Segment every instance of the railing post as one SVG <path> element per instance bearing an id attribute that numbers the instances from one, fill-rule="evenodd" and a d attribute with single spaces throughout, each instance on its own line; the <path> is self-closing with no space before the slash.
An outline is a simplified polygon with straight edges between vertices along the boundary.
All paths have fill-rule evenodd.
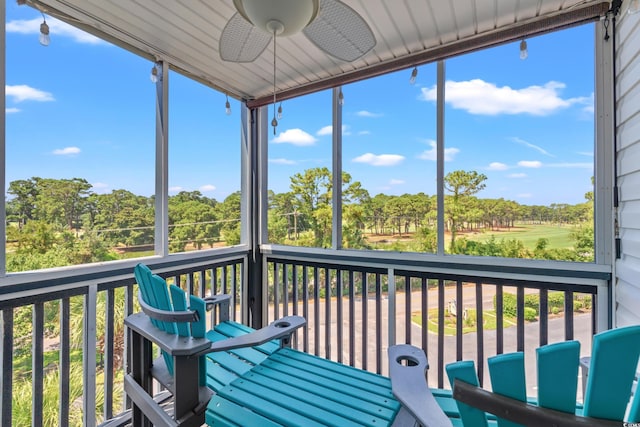
<path id="1" fill-rule="evenodd" d="M 389 347 L 396 344 L 396 298 L 395 277 L 395 273 L 393 268 L 389 268 L 387 273 L 388 277 L 388 345 Z"/>
<path id="2" fill-rule="evenodd" d="M 84 299 L 83 351 L 83 425 L 88 426 L 92 426 L 96 424 L 96 341 L 97 305 L 97 284 L 87 286 L 87 293 Z"/>
<path id="3" fill-rule="evenodd" d="M 0 314 L 0 366 L 2 370 L 0 377 L 0 425 L 4 426 L 8 426 L 12 425 L 12 400 L 13 370 L 13 308 L 4 308 Z"/>
<path id="4" fill-rule="evenodd" d="M 44 395 L 43 387 L 44 383 L 44 365 L 43 348 L 44 334 L 44 302 L 38 302 L 33 305 L 32 322 L 33 320 L 32 339 L 32 397 L 32 427 L 44 425 L 43 413 Z"/>
<path id="5" fill-rule="evenodd" d="M 58 421 L 59 425 L 68 425 L 69 421 L 69 411 L 70 389 L 69 379 L 70 371 L 70 316 L 71 312 L 70 307 L 70 297 L 60 300 L 60 342 L 59 359 L 59 376 L 61 379 L 59 387 L 59 414 Z"/>
<path id="6" fill-rule="evenodd" d="M 595 317 L 594 334 L 608 329 L 612 326 L 611 324 L 612 296 L 612 289 L 608 282 L 604 281 L 597 286 L 597 295 L 594 302 L 592 300 L 592 309 Z"/>

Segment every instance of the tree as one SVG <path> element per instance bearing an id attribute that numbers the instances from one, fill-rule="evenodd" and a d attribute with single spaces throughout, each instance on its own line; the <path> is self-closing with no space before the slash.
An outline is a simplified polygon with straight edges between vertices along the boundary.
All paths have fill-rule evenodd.
<path id="1" fill-rule="evenodd" d="M 454 247 L 457 230 L 461 217 L 464 213 L 464 203 L 471 196 L 479 192 L 485 188 L 486 175 L 478 173 L 477 171 L 469 171 L 458 170 L 448 173 L 444 178 L 444 189 L 453 194 L 450 200 L 448 213 L 451 226 L 451 246 Z"/>
<path id="2" fill-rule="evenodd" d="M 27 180 L 17 180 L 10 183 L 7 192 L 15 197 L 7 202 L 7 221 L 17 221 L 20 228 L 25 225 L 27 221 L 33 219 L 33 213 L 35 209 L 38 190 L 36 184 L 36 178 L 32 178 Z"/>
<path id="3" fill-rule="evenodd" d="M 91 184 L 83 178 L 61 179 L 44 179 L 36 178 L 37 191 L 36 200 L 36 217 L 40 219 L 53 224 L 57 224 L 68 229 L 79 229 L 81 226 L 80 218 L 84 211 L 86 199 L 90 193 Z"/>
<path id="4" fill-rule="evenodd" d="M 217 212 L 218 218 L 222 221 L 221 226 L 221 232 L 226 244 L 229 245 L 235 245 L 240 243 L 241 231 L 241 204 L 242 196 L 240 190 L 227 196 L 223 202 L 217 205 Z"/>
<path id="5" fill-rule="evenodd" d="M 220 225 L 216 208 L 211 203 L 207 203 L 201 196 L 195 197 L 181 197 L 178 195 L 169 199 L 169 207 L 170 239 L 172 250 L 177 251 L 184 251 L 189 243 L 194 245 L 196 249 L 201 250 L 204 243 L 211 245 L 220 238 Z"/>

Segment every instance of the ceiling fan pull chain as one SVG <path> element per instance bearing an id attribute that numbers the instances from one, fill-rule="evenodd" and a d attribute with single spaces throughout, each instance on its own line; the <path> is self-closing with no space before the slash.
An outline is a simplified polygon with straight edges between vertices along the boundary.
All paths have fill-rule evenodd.
<path id="1" fill-rule="evenodd" d="M 276 135 L 276 130 L 278 123 L 276 116 L 276 32 L 274 28 L 273 41 L 273 49 L 274 53 L 273 66 L 273 118 L 271 124 L 273 127 L 273 134 Z"/>

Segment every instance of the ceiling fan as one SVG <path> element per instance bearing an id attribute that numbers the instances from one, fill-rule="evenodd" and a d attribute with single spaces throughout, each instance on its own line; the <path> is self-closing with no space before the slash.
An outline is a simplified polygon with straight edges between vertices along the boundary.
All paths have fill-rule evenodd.
<path id="1" fill-rule="evenodd" d="M 341 1 L 337 0 L 232 0 L 237 12 L 233 15 L 224 28 L 220 37 L 219 48 L 220 55 L 223 60 L 233 62 L 252 62 L 264 51 L 273 38 L 289 36 L 301 32 L 322 51 L 342 61 L 353 61 L 361 57 L 375 46 L 376 40 L 368 24 L 357 12 Z"/>
<path id="2" fill-rule="evenodd" d="M 275 135 L 282 109 L 280 104 L 277 115 L 275 110 L 276 98 L 276 38 L 289 36 L 301 32 L 322 51 L 338 59 L 349 62 L 360 58 L 375 46 L 376 40 L 370 28 L 364 19 L 350 7 L 338 0 L 232 0 L 237 11 L 226 24 L 221 34 L 219 45 L 219 52 L 222 60 L 239 63 L 251 62 L 261 55 L 273 39 L 273 100 L 274 112 L 271 124 Z"/>

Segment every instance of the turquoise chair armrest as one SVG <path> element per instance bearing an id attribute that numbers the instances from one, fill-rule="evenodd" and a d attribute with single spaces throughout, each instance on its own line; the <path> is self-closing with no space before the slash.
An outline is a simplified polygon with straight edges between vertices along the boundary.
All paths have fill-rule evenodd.
<path id="1" fill-rule="evenodd" d="M 420 348 L 406 344 L 393 346 L 388 349 L 389 361 L 389 369 L 393 394 L 403 406 L 404 410 L 408 411 L 419 424 L 425 427 L 451 427 L 452 423 L 437 403 L 426 382 L 426 372 L 429 366 L 426 355 Z"/>
<path id="2" fill-rule="evenodd" d="M 299 328 L 306 325 L 306 320 L 300 316 L 287 316 L 273 322 L 269 325 L 265 327 L 250 333 L 232 338 L 210 343 L 210 347 L 206 351 L 206 353 L 221 351 L 226 351 L 239 348 L 252 347 L 266 343 L 270 341 L 280 339 L 284 347 L 290 345 L 290 336 Z"/>

